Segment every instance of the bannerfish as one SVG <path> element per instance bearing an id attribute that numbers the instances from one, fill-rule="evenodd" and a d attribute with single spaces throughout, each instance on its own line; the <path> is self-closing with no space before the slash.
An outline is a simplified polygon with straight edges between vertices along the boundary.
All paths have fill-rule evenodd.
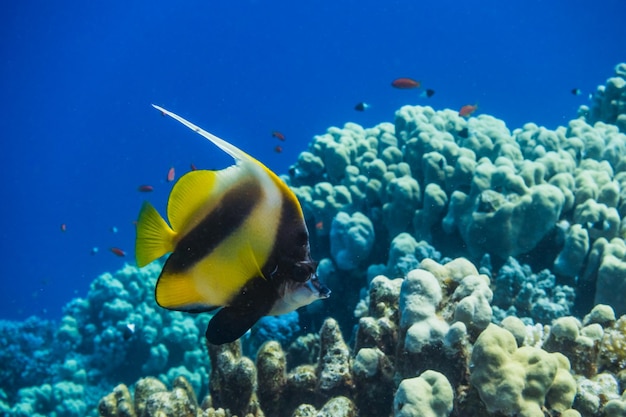
<path id="1" fill-rule="evenodd" d="M 137 264 L 141 267 L 166 254 L 171 253 L 165 262 L 155 288 L 156 303 L 167 309 L 196 313 L 212 311 L 221 307 L 210 321 L 205 335 L 210 344 L 224 344 L 238 339 L 264 315 L 280 315 L 329 296 L 331 291 L 318 279 L 316 272 L 317 263 L 311 258 L 308 232 L 301 207 L 295 195 L 280 178 L 260 162 L 228 142 L 211 134 L 177 115 L 155 105 L 162 113 L 173 118 L 207 139 L 235 159 L 236 164 L 218 171 L 198 170 L 186 173 L 173 186 L 167 205 L 168 224 L 151 204 L 144 203 L 137 222 L 136 255 Z"/>

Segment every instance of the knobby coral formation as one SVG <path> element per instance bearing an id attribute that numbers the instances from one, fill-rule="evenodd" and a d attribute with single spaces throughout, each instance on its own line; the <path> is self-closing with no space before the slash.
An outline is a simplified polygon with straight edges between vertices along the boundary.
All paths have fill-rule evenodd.
<path id="1" fill-rule="evenodd" d="M 619 315 L 626 311 L 614 288 L 626 290 L 626 258 L 623 241 L 625 234 L 626 136 L 613 125 L 598 122 L 593 127 L 583 118 L 572 120 L 568 126 L 551 130 L 529 123 L 511 133 L 502 121 L 486 115 L 466 120 L 449 110 L 436 111 L 429 107 L 405 106 L 396 112 L 395 125 L 384 123 L 366 130 L 352 122 L 316 137 L 285 179 L 294 189 L 311 224 L 333 225 L 330 234 L 326 227 L 312 228 L 316 250 L 352 281 L 350 286 L 335 286 L 334 291 L 351 302 L 349 291 L 360 278 L 359 286 L 364 287 L 362 269 L 385 260 L 380 255 L 403 234 L 409 234 L 418 242 L 425 242 L 447 255 L 464 255 L 478 264 L 486 254 L 497 269 L 511 257 L 521 257 L 535 269 L 548 268 L 560 287 L 540 296 L 544 307 L 524 306 L 524 315 L 535 320 L 547 320 L 570 313 L 576 308 L 582 312 L 599 303 L 610 304 Z M 316 160 L 316 170 L 302 162 Z M 342 312 L 332 311 L 341 320 Z"/>
<path id="2" fill-rule="evenodd" d="M 391 279 L 381 275 L 373 279 L 362 303 L 367 306 L 361 313 L 352 348 L 346 344 L 337 322 L 331 318 L 326 319 L 317 337 L 302 336 L 286 349 L 273 340 L 261 345 L 254 362 L 241 354 L 241 342 L 208 347 L 212 365 L 208 395 L 199 406 L 188 383 L 175 382 L 171 393 L 158 381 L 150 382 L 158 388 L 146 389 L 146 379 L 138 382 L 134 401 L 125 387 L 117 388 L 100 402 L 100 416 L 107 417 L 130 415 L 157 416 L 324 416 L 447 416 L 478 415 L 536 417 L 564 415 L 601 416 L 604 411 L 621 408 L 620 387 L 624 380 L 625 345 L 623 341 L 626 315 L 617 321 L 611 308 L 605 305 L 594 308 L 582 322 L 570 316 L 560 318 L 537 334 L 537 328 L 510 317 L 499 326 L 491 322 L 489 278 L 481 273 L 466 259 L 458 258 L 442 264 L 426 259 L 405 277 Z M 316 345 L 317 358 L 289 359 L 303 342 L 307 338 Z M 135 414 L 125 414 L 129 404 L 133 404 Z"/>
<path id="3" fill-rule="evenodd" d="M 49 323 L 32 320 L 23 324 L 5 323 L 0 327 L 2 350 L 7 367 L 3 366 L 3 372 L 10 384 L 2 385 L 3 393 L 0 410 L 7 415 L 50 416 L 83 416 L 92 414 L 99 398 L 113 386 L 121 382 L 130 385 L 143 375 L 152 375 L 169 384 L 179 376 L 185 376 L 197 393 L 205 393 L 208 383 L 207 350 L 202 342 L 208 317 L 187 315 L 163 310 L 156 305 L 153 295 L 160 265 L 156 263 L 140 270 L 128 265 L 114 274 L 103 274 L 93 281 L 86 297 L 75 299 L 66 306 L 59 326 L 52 328 Z M 25 342 L 14 345 L 14 340 Z"/>
<path id="4" fill-rule="evenodd" d="M 579 113 L 587 119 L 589 123 L 593 124 L 599 121 L 617 125 L 622 133 L 626 133 L 626 63 L 620 63 L 614 68 L 615 75 L 607 80 L 605 85 L 598 86 L 597 90 L 593 95 L 591 108 L 587 106 L 581 106 Z"/>

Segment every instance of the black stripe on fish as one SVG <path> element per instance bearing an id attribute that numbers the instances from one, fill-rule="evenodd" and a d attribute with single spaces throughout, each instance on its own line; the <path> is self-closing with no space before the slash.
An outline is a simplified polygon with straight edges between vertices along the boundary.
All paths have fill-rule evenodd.
<path id="1" fill-rule="evenodd" d="M 250 178 L 226 192 L 216 207 L 203 218 L 201 222 L 179 241 L 174 251 L 168 259 L 163 269 L 171 273 L 180 273 L 188 270 L 207 256 L 220 245 L 223 241 L 240 227 L 250 214 L 262 197 L 261 185 L 254 179 Z"/>
<path id="2" fill-rule="evenodd" d="M 276 286 L 289 279 L 303 282 L 310 278 L 310 274 L 315 272 L 315 262 L 310 258 L 309 235 L 297 201 L 284 198 L 282 206 L 280 222 L 275 244 L 267 265 L 263 268 L 263 272 L 267 275 L 269 271 Z"/>

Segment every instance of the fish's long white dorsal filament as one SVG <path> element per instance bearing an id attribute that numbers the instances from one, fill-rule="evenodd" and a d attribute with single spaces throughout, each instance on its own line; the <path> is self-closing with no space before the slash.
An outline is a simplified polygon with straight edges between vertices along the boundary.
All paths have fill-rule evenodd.
<path id="1" fill-rule="evenodd" d="M 213 143 L 236 160 L 253 159 L 252 157 L 235 146 L 224 140 L 216 136 L 183 118 L 157 105 L 153 104 L 151 105 L 163 114 L 171 117 L 207 139 Z"/>

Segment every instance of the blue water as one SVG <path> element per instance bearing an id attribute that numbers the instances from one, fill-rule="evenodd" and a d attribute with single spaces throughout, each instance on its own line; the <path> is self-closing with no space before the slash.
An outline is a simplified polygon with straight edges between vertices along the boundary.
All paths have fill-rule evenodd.
<path id="1" fill-rule="evenodd" d="M 193 163 L 200 168 L 222 168 L 231 162 L 214 147 L 151 108 L 153 102 L 178 113 L 251 153 L 277 172 L 284 173 L 315 134 L 323 133 L 327 127 L 353 121 L 368 127 L 392 119 L 395 110 L 405 104 L 427 104 L 441 110 L 478 102 L 480 111 L 505 120 L 511 129 L 530 121 L 553 129 L 575 117 L 578 106 L 586 103 L 588 94 L 611 75 L 615 65 L 626 60 L 626 3 L 622 0 L 500 1 L 418 1 L 322 0 L 300 6 L 294 1 L 214 1 L 54 2 L 35 0 L 5 4 L 0 23 L 0 117 L 2 184 L 2 288 L 0 318 L 20 319 L 35 313 L 50 318 L 60 318 L 62 306 L 76 295 L 84 295 L 93 277 L 133 261 L 134 221 L 142 201 L 147 198 L 163 210 L 171 185 L 164 178 L 172 165 L 180 176 Z M 389 82 L 398 77 L 413 77 L 437 92 L 431 99 L 420 98 L 418 91 L 392 89 Z M 279 155 L 273 149 L 279 143 L 270 132 L 280 130 L 287 138 Z M 373 106 L 362 114 L 352 108 L 362 100 Z M 153 194 L 138 193 L 138 185 L 154 185 Z M 123 259 L 108 250 L 116 246 L 128 252 Z M 572 88 L 581 88 L 582 95 L 571 95 Z"/>

